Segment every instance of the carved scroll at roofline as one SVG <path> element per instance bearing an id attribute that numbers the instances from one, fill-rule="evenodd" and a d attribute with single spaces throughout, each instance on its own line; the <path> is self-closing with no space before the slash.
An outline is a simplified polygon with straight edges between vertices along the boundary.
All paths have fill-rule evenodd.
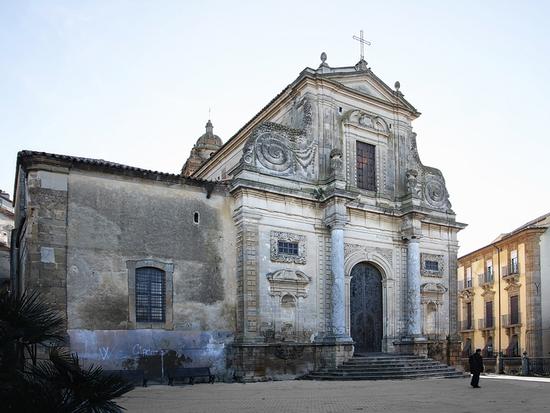
<path id="1" fill-rule="evenodd" d="M 424 166 L 420 160 L 418 153 L 416 139 L 416 133 L 412 132 L 409 138 L 409 151 L 407 159 L 408 168 L 405 178 L 405 186 L 407 193 L 413 197 L 422 201 L 423 207 L 454 214 L 442 172 L 435 168 Z"/>
<path id="2" fill-rule="evenodd" d="M 296 129 L 270 122 L 264 123 L 254 130 L 244 147 L 241 163 L 245 169 L 252 170 L 267 174 L 301 180 L 315 180 L 317 175 L 316 162 L 317 146 L 311 132 L 312 117 L 311 112 L 311 107 L 307 99 L 303 99 L 298 105 L 298 110 L 302 115 L 302 129 Z"/>

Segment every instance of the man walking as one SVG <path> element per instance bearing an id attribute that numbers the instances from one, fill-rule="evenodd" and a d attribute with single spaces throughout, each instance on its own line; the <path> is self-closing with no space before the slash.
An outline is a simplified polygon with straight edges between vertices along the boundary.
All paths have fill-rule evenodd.
<path id="1" fill-rule="evenodd" d="M 472 375 L 471 384 L 472 388 L 480 388 L 479 381 L 480 373 L 484 371 L 483 360 L 481 354 L 481 349 L 476 349 L 476 352 L 469 357 L 469 361 L 470 371 Z"/>

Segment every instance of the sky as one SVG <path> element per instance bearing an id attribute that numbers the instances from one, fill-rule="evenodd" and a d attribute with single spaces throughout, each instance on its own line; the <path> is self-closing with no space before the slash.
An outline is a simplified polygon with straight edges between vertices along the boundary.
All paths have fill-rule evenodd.
<path id="1" fill-rule="evenodd" d="M 148 169 L 178 173 L 211 114 L 215 133 L 226 141 L 306 67 L 317 68 L 321 52 L 326 52 L 330 66 L 351 66 L 359 60 L 359 44 L 351 38 L 362 29 L 370 43 L 364 55 L 373 71 L 390 86 L 398 79 L 405 97 L 423 114 L 413 123 L 422 163 L 442 170 L 458 221 L 469 224 L 459 235 L 459 256 L 483 246 L 502 234 L 550 211 L 550 142 L 547 121 L 550 116 L 550 24 L 550 1 L 344 1 L 138 1 L 48 1 L 0 0 L 0 188 L 12 194 L 17 152 L 25 149 L 102 159 Z"/>

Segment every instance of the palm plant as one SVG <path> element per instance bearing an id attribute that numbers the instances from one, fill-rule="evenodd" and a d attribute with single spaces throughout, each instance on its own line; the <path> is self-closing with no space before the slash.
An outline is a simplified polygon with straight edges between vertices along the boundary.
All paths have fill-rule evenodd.
<path id="1" fill-rule="evenodd" d="M 40 299 L 38 292 L 25 292 L 20 296 L 3 290 L 0 294 L 0 366 L 7 368 L 14 368 L 25 369 L 25 350 L 34 366 L 36 362 L 36 346 L 59 342 L 63 341 L 62 330 L 64 323 L 63 318 L 54 310 L 49 307 Z"/>
<path id="2" fill-rule="evenodd" d="M 26 412 L 78 412 L 109 413 L 120 412 L 124 409 L 111 400 L 131 390 L 134 387 L 119 376 L 105 374 L 101 367 L 93 366 L 81 368 L 78 355 L 58 347 L 63 342 L 62 331 L 64 324 L 62 317 L 43 303 L 37 293 L 25 293 L 18 297 L 14 294 L 3 292 L 0 296 L 0 403 L 3 411 Z M 36 345 L 42 345 L 49 348 L 48 359 L 37 361 Z M 32 363 L 26 363 L 25 353 Z"/>

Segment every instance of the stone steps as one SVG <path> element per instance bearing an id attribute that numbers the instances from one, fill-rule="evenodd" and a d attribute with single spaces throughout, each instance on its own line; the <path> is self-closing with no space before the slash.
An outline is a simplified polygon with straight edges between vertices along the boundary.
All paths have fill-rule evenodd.
<path id="1" fill-rule="evenodd" d="M 453 378 L 464 377 L 463 373 L 458 371 L 453 368 L 429 358 L 411 355 L 376 354 L 372 356 L 357 356 L 345 362 L 337 368 L 329 369 L 322 369 L 308 374 L 300 379 L 319 380 L 390 380 L 436 378 Z"/>

